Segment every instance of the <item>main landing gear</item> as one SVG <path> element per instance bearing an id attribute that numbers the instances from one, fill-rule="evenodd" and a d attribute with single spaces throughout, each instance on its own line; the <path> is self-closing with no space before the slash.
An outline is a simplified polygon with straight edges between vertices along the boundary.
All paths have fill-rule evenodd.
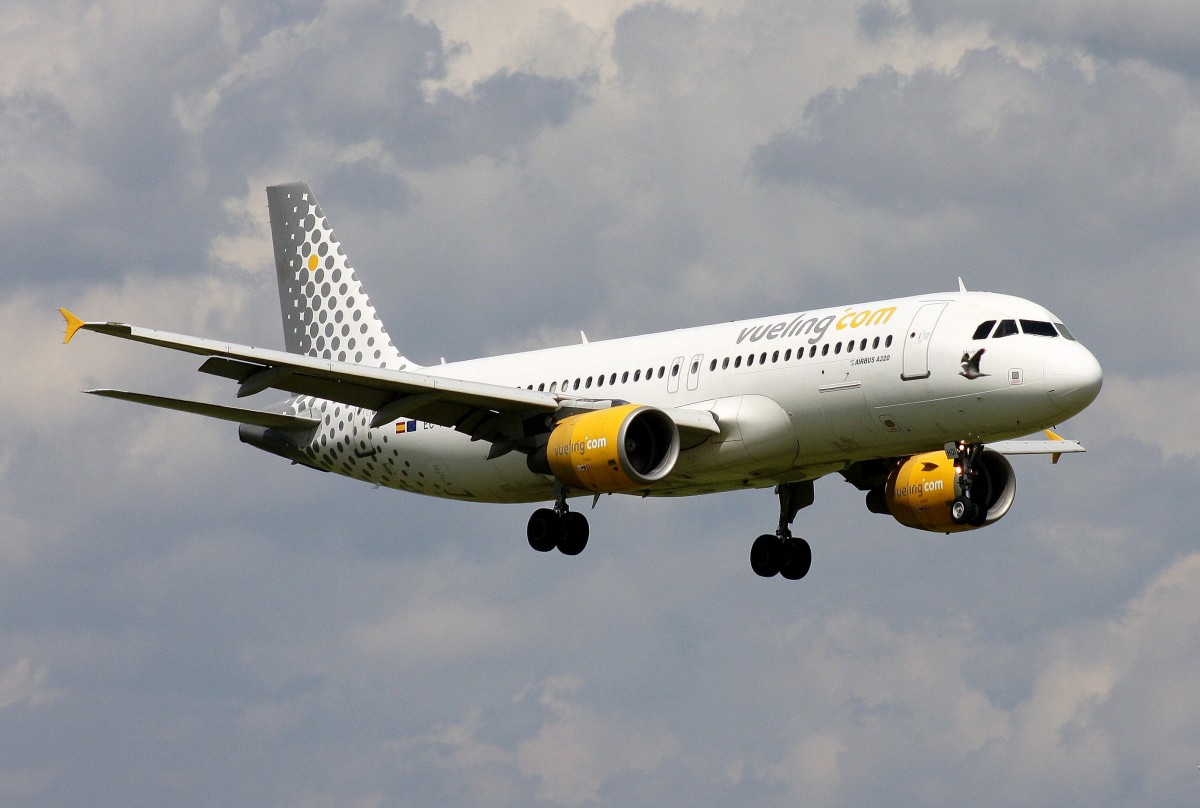
<path id="1" fill-rule="evenodd" d="M 760 535 L 753 543 L 750 554 L 750 564 L 755 573 L 763 577 L 772 577 L 778 574 L 789 580 L 799 580 L 808 573 L 812 560 L 811 547 L 805 539 L 792 536 L 790 526 L 797 512 L 814 501 L 814 490 L 812 480 L 795 483 L 781 484 L 775 488 L 780 504 L 780 516 L 776 533 Z"/>
<path id="2" fill-rule="evenodd" d="M 540 552 L 548 552 L 556 548 L 563 554 L 571 556 L 577 555 L 583 551 L 587 544 L 590 530 L 586 517 L 580 513 L 570 511 L 566 501 L 567 489 L 560 484 L 556 484 L 557 497 L 553 508 L 542 508 L 535 511 L 528 520 L 527 535 L 530 546 Z"/>

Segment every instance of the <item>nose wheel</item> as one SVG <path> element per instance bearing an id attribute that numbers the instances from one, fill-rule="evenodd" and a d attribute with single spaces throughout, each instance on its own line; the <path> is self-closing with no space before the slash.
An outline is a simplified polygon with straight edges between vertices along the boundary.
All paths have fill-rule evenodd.
<path id="1" fill-rule="evenodd" d="M 780 484 L 776 489 L 780 504 L 779 524 L 775 534 L 763 534 L 756 539 L 751 547 L 750 561 L 753 572 L 762 577 L 772 577 L 779 575 L 789 580 L 799 580 L 807 574 L 811 566 L 812 558 L 811 546 L 805 539 L 792 536 L 790 526 L 797 512 L 814 501 L 813 481 L 804 481 L 798 483 Z"/>

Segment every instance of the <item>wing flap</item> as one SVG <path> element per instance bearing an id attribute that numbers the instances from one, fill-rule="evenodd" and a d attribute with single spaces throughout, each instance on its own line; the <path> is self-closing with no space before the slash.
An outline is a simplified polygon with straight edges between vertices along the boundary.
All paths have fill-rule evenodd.
<path id="1" fill-rule="evenodd" d="M 239 423 L 292 431 L 310 430 L 321 423 L 314 419 L 237 407 L 233 407 L 189 400 L 111 389 L 97 389 L 84 391 L 89 394 L 199 415 Z"/>

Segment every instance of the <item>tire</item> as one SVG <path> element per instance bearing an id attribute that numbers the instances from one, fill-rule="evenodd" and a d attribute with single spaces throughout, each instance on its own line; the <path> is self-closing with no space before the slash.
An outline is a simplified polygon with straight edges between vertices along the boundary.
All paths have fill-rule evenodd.
<path id="1" fill-rule="evenodd" d="M 754 541 L 750 553 L 750 561 L 753 571 L 761 577 L 768 578 L 775 576 L 780 570 L 781 547 L 777 537 L 770 534 L 763 534 Z"/>
<path id="2" fill-rule="evenodd" d="M 535 511 L 529 519 L 527 530 L 527 536 L 530 546 L 538 552 L 548 552 L 558 546 L 562 533 L 562 524 L 557 514 L 552 509 L 542 508 Z"/>
<path id="3" fill-rule="evenodd" d="M 566 512 L 561 518 L 562 535 L 558 540 L 558 550 L 565 555 L 572 556 L 580 554 L 586 547 L 590 533 L 588 521 L 583 514 L 575 512 Z"/>
<path id="4" fill-rule="evenodd" d="M 965 524 L 968 519 L 970 501 L 962 498 L 956 498 L 951 506 L 951 519 L 954 524 L 959 525 Z"/>
<path id="5" fill-rule="evenodd" d="M 786 544 L 784 548 L 785 556 L 780 568 L 780 575 L 789 580 L 800 580 L 808 573 L 811 566 L 812 558 L 811 547 L 805 539 L 797 538 Z"/>

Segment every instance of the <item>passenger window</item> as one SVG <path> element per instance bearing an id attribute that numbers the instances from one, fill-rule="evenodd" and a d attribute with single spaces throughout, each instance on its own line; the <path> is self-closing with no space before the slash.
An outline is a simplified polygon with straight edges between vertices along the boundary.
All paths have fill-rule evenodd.
<path id="1" fill-rule="evenodd" d="M 809 351 L 809 358 L 815 357 L 817 349 L 817 345 L 811 345 Z"/>
<path id="2" fill-rule="evenodd" d="M 879 337 L 875 337 L 872 342 L 872 350 L 879 348 L 880 341 Z"/>
<path id="3" fill-rule="evenodd" d="M 592 385 L 593 377 L 587 377 L 585 384 L 585 389 L 589 389 Z"/>
<path id="4" fill-rule="evenodd" d="M 666 369 L 665 366 L 660 366 L 658 373 L 658 378 L 661 379 L 665 376 Z"/>
<path id="5" fill-rule="evenodd" d="M 576 378 L 574 381 L 572 390 L 578 390 L 582 379 Z"/>
<path id="6" fill-rule="evenodd" d="M 1021 330 L 1026 334 L 1049 337 L 1056 337 L 1059 335 L 1050 322 L 1029 320 L 1022 319 L 1020 322 Z"/>
<path id="7" fill-rule="evenodd" d="M 755 359 L 755 355 L 751 354 L 747 356 L 746 362 L 747 366 L 753 366 Z"/>
<path id="8" fill-rule="evenodd" d="M 1001 320 L 992 338 L 1000 338 L 1014 335 L 1019 333 L 1015 320 Z"/>
<path id="9" fill-rule="evenodd" d="M 1075 341 L 1075 339 L 1064 324 L 1060 323 L 1054 323 L 1054 325 L 1062 336 L 1066 339 L 1073 341 Z"/>
<path id="10" fill-rule="evenodd" d="M 676 364 L 672 366 L 671 373 L 672 378 L 677 377 L 680 369 L 680 365 Z"/>
<path id="11" fill-rule="evenodd" d="M 545 383 L 539 383 L 538 388 L 537 388 L 539 392 L 544 392 L 545 390 Z"/>
<path id="12" fill-rule="evenodd" d="M 853 352 L 855 348 L 855 342 L 852 340 L 847 343 L 847 353 Z"/>
<path id="13" fill-rule="evenodd" d="M 734 362 L 734 367 L 736 368 L 740 368 L 742 360 L 741 356 L 736 356 Z"/>
<path id="14" fill-rule="evenodd" d="M 821 356 L 827 356 L 829 351 L 829 344 L 827 343 L 822 346 L 821 351 Z"/>
<path id="15" fill-rule="evenodd" d="M 893 340 L 892 336 L 889 334 L 886 338 L 884 345 L 889 348 L 891 347 Z"/>
<path id="16" fill-rule="evenodd" d="M 553 393 L 557 391 L 557 381 L 555 381 L 550 384 L 549 392 Z"/>
<path id="17" fill-rule="evenodd" d="M 991 332 L 996 322 L 995 320 L 988 320 L 979 324 L 972 337 L 973 340 L 979 340 L 986 339 Z"/>
<path id="18" fill-rule="evenodd" d="M 611 385 L 616 383 L 616 374 L 615 372 L 610 375 L 609 384 Z"/>
<path id="19" fill-rule="evenodd" d="M 842 348 L 842 344 L 840 341 L 836 343 L 834 350 L 835 355 L 840 353 Z"/>
<path id="20" fill-rule="evenodd" d="M 622 384 L 627 383 L 629 378 L 629 372 L 625 370 L 622 374 L 621 379 Z"/>
<path id="21" fill-rule="evenodd" d="M 784 361 L 790 361 L 792 357 L 792 349 L 788 348 L 785 352 Z"/>
<path id="22" fill-rule="evenodd" d="M 860 350 L 861 351 L 866 349 L 867 345 L 867 339 L 863 338 L 860 343 L 859 351 Z"/>
<path id="23" fill-rule="evenodd" d="M 779 352 L 775 351 L 772 356 L 772 360 L 771 358 L 772 363 L 775 363 L 779 361 Z"/>
<path id="24" fill-rule="evenodd" d="M 765 364 L 767 355 L 764 351 L 760 356 L 760 364 Z"/>
<path id="25" fill-rule="evenodd" d="M 725 357 L 722 361 L 721 366 L 722 370 L 728 369 L 729 365 L 729 358 Z"/>
<path id="26" fill-rule="evenodd" d="M 633 380 L 634 382 L 638 382 L 640 379 L 640 369 L 638 369 L 634 371 Z"/>

